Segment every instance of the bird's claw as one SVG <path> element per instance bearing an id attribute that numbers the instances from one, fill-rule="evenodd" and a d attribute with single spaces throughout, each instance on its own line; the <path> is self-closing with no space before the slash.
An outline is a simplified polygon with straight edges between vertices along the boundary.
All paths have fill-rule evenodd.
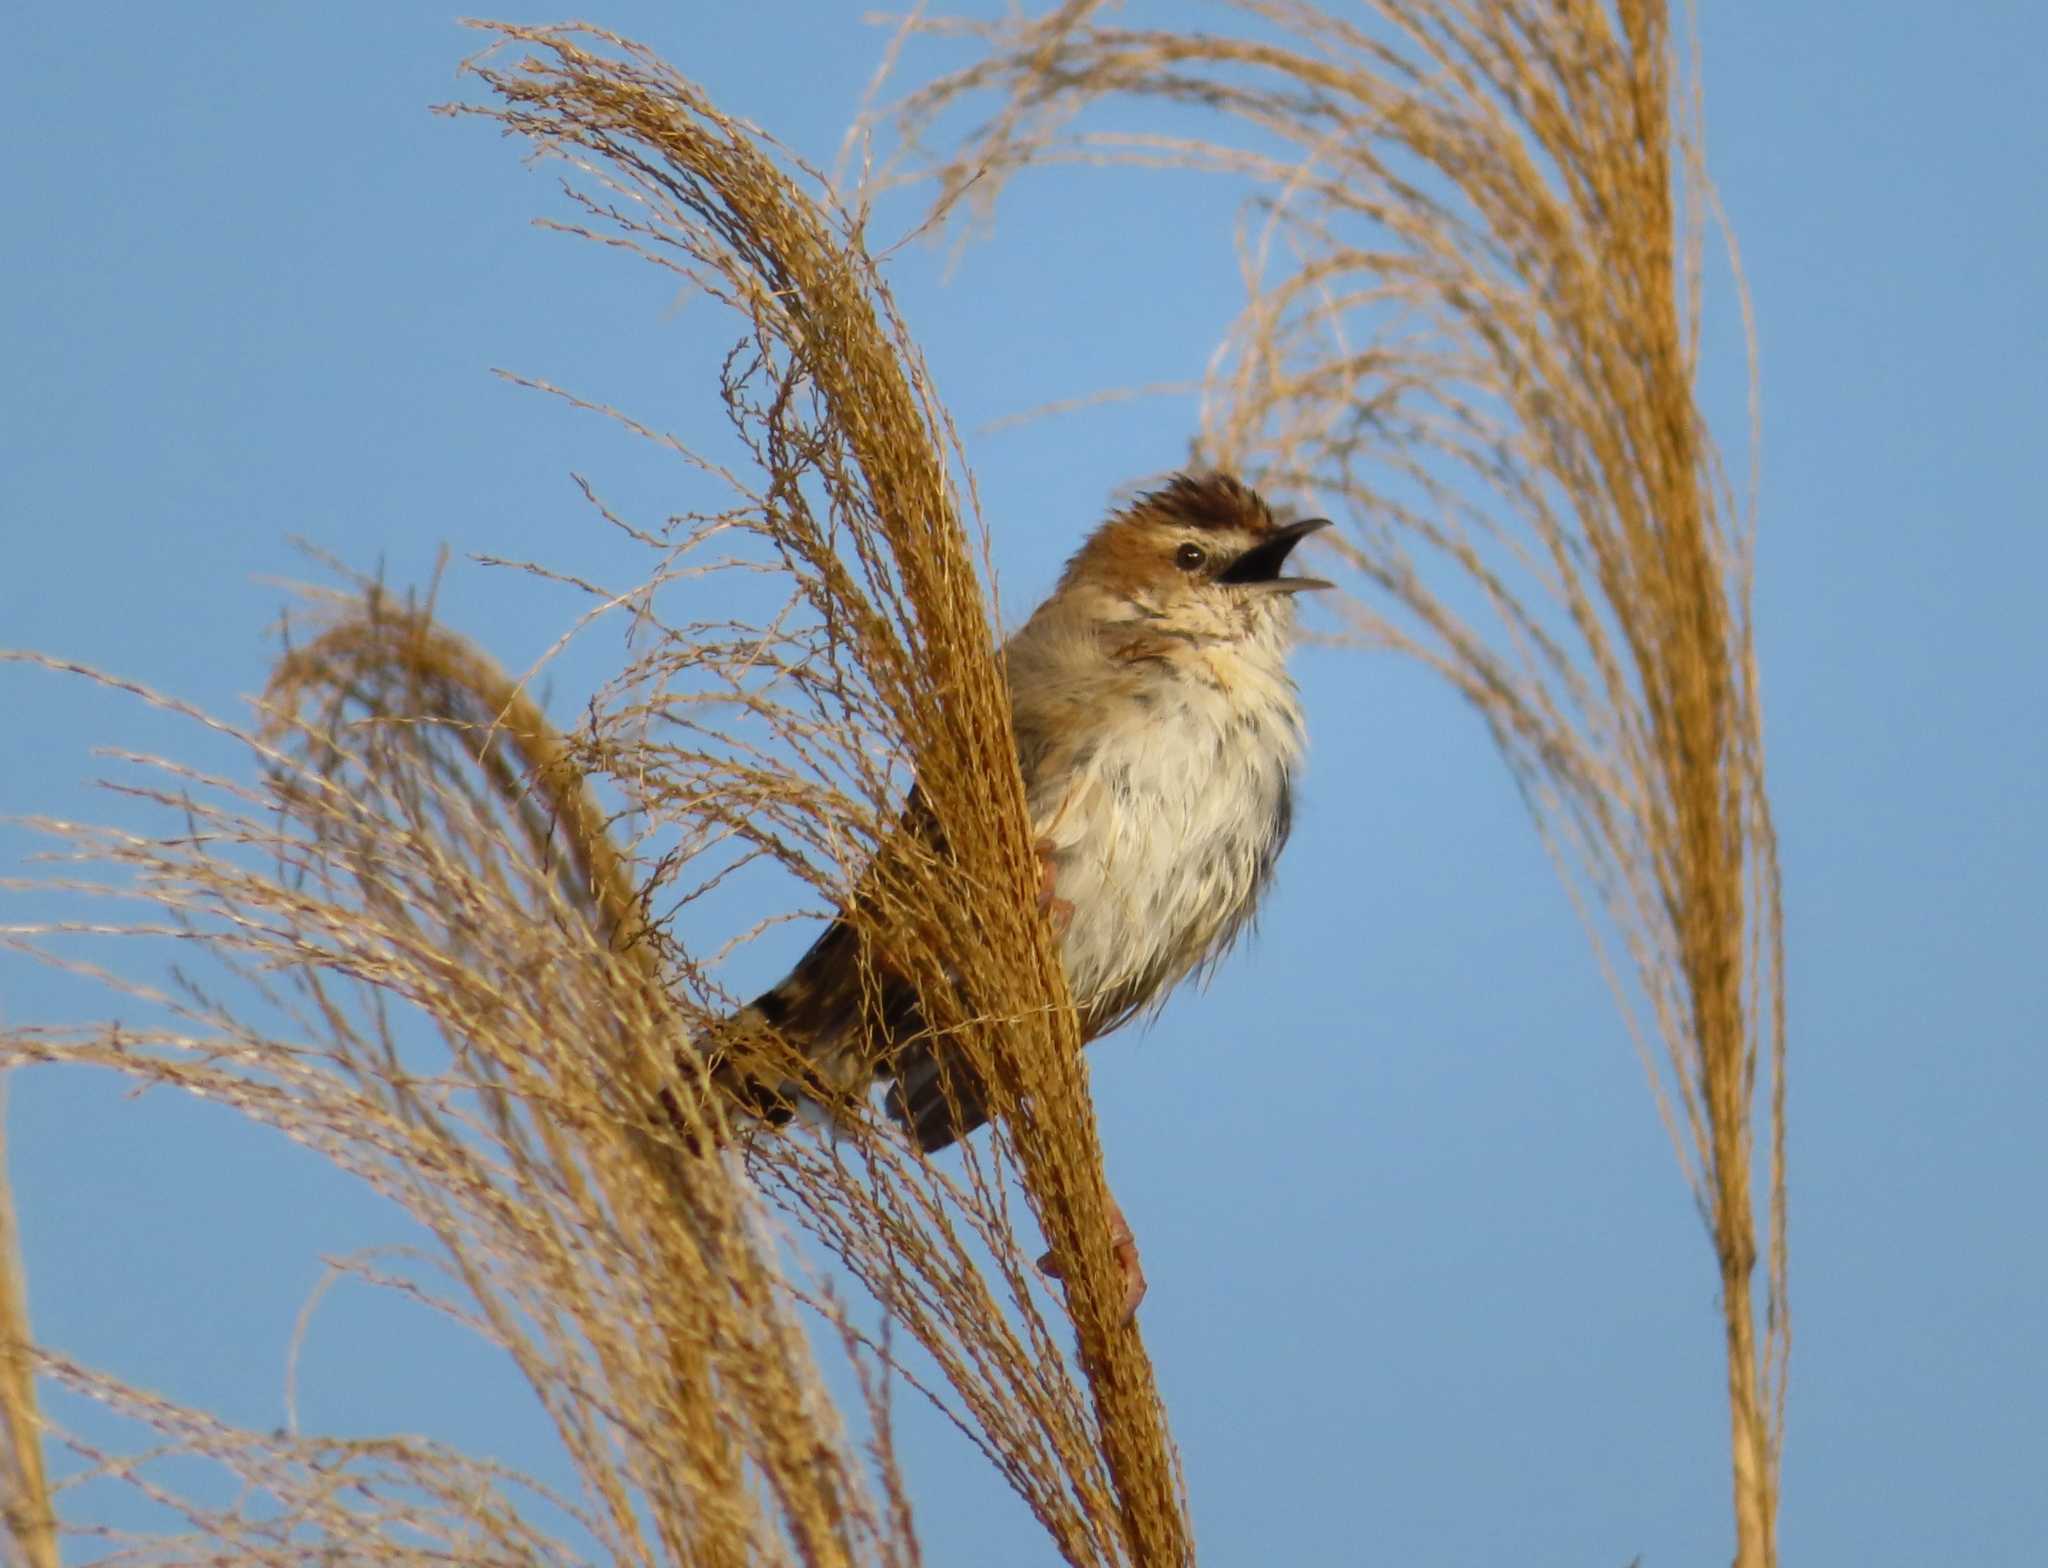
<path id="1" fill-rule="evenodd" d="M 1072 921 L 1075 912 L 1072 902 L 1056 896 L 1053 859 L 1054 851 L 1050 843 L 1041 840 L 1035 847 L 1040 869 L 1037 905 L 1040 913 L 1048 919 L 1056 936 L 1064 936 Z"/>
<path id="2" fill-rule="evenodd" d="M 1148 1289 L 1132 1231 L 1119 1206 L 1112 1199 L 1110 1205 L 1110 1239 L 1125 1289 L 1118 1320 L 1119 1325 L 1129 1325 Z M 1055 1254 L 1050 1250 L 1037 1260 L 1037 1268 L 1050 1278 L 1064 1282 L 1066 1275 Z"/>

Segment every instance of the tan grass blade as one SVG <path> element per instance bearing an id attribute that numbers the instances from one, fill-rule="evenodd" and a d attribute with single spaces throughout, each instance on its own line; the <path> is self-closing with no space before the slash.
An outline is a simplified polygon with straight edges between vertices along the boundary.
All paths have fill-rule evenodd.
<path id="1" fill-rule="evenodd" d="M 4 1433 L 4 1474 L 7 1559 L 30 1568 L 58 1568 L 57 1528 L 43 1462 L 43 1425 L 36 1396 L 23 1264 L 5 1152 L 4 1082 L 0 1082 L 0 1433 Z"/>

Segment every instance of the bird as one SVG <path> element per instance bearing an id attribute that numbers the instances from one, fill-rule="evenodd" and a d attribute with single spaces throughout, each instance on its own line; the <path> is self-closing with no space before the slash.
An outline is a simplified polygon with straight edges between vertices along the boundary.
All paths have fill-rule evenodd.
<path id="1" fill-rule="evenodd" d="M 1040 877 L 1037 904 L 1050 923 L 1085 1045 L 1160 1005 L 1181 982 L 1212 967 L 1251 926 L 1292 828 L 1294 787 L 1306 740 L 1303 710 L 1286 662 L 1296 632 L 1295 595 L 1330 583 L 1283 572 L 1294 548 L 1329 520 L 1280 521 L 1254 489 L 1230 473 L 1182 473 L 1111 512 L 1068 561 L 1055 589 L 1000 649 Z M 921 1150 L 939 1151 L 986 1121 L 985 1098 L 965 1064 L 929 1037 L 912 986 L 874 977 L 853 921 L 842 912 L 784 977 L 731 1018 L 729 1036 L 767 1035 L 804 1058 L 810 1083 L 746 1084 L 755 1112 L 781 1122 L 815 1089 L 856 1090 L 889 1078 L 885 1107 Z M 1111 1197 L 1111 1241 L 1125 1285 L 1123 1320 L 1132 1318 L 1147 1288 L 1131 1227 Z M 1039 1266 L 1060 1278 L 1050 1253 Z"/>

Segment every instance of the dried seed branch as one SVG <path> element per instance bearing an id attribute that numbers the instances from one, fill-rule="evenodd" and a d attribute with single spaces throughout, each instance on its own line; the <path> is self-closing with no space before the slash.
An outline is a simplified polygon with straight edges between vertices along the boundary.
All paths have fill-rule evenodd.
<path id="1" fill-rule="evenodd" d="M 153 835 L 46 823 L 77 857 L 114 867 L 143 915 L 0 934 L 56 962 L 74 935 L 174 937 L 222 973 L 165 995 L 133 982 L 153 1021 L 109 1029 L 10 1028 L 0 1062 L 91 1064 L 236 1106 L 400 1201 L 439 1243 L 440 1270 L 376 1277 L 487 1336 L 533 1388 L 580 1480 L 573 1520 L 611 1562 L 915 1563 L 918 1553 L 889 1444 L 883 1361 L 914 1379 L 992 1460 L 1073 1564 L 1190 1561 L 1182 1488 L 1142 1344 L 1122 1325 L 1100 1162 L 1071 1013 L 1043 926 L 988 609 L 954 475 L 957 446 L 852 220 L 821 197 L 814 177 L 640 49 L 594 30 L 502 29 L 475 71 L 496 102 L 474 108 L 568 164 L 583 231 L 676 270 L 735 312 L 741 337 L 717 383 L 743 461 L 721 467 L 627 420 L 732 489 L 730 507 L 627 532 L 655 557 L 647 582 L 596 607 L 628 620 L 628 663 L 562 731 L 485 655 L 374 589 L 326 602 L 313 635 L 282 659 L 255 730 L 189 715 L 241 749 L 254 783 L 165 762 L 130 792 L 175 818 Z M 917 1154 L 860 1095 L 823 1095 L 830 1128 L 758 1126 L 734 1110 L 711 1070 L 732 1005 L 721 964 L 786 911 L 792 885 L 848 912 L 866 945 L 917 986 L 930 1029 L 967 1063 L 998 1124 L 943 1165 Z M 247 1515 L 211 1510 L 152 1481 L 147 1457 L 80 1455 L 178 1511 L 228 1560 L 273 1561 L 309 1538 L 337 1560 L 543 1561 L 563 1554 L 525 1525 L 523 1481 L 403 1444 L 363 1453 L 363 1486 L 335 1485 L 335 1451 L 312 1438 L 239 1435 L 43 1355 L 39 1365 L 154 1427 L 169 1447 L 214 1455 L 256 1489 Z M 875 1458 L 865 1458 L 826 1397 L 796 1306 L 814 1307 L 861 1374 Z M 871 1292 L 888 1327 L 872 1329 L 789 1250 L 755 1196 L 757 1185 Z M 1027 1211 L 1066 1269 L 1067 1313 L 1058 1313 L 1017 1229 Z M 184 1538 L 129 1544 L 137 1560 L 190 1548 Z"/>
<path id="2" fill-rule="evenodd" d="M 614 951 L 598 898 L 533 836 L 529 802 L 476 768 L 478 726 L 426 711 L 434 692 L 489 666 L 405 613 L 376 602 L 285 662 L 266 733 L 211 726 L 243 746 L 262 782 L 212 781 L 168 763 L 134 793 L 174 813 L 177 828 L 155 836 L 52 823 L 77 855 L 121 870 L 150 913 L 124 929 L 195 943 L 228 979 L 164 997 L 136 988 L 159 1021 L 81 1030 L 14 1027 L 0 1037 L 0 1060 L 98 1066 L 230 1105 L 325 1156 L 405 1206 L 441 1247 L 442 1269 L 390 1281 L 497 1345 L 532 1389 L 584 1486 L 573 1519 L 611 1562 L 915 1563 L 894 1469 L 882 1466 L 880 1503 L 870 1495 L 871 1465 L 843 1430 L 788 1301 L 773 1235 L 730 1158 L 706 1154 L 702 1122 L 675 1137 L 660 1110 L 699 1104 L 672 1046 L 677 1024 L 638 953 Z M 153 1481 L 149 1456 L 79 1456 L 183 1515 L 231 1560 L 277 1561 L 292 1530 L 312 1532 L 335 1560 L 410 1560 L 414 1549 L 451 1562 L 535 1561 L 521 1498 L 544 1494 L 522 1478 L 469 1466 L 444 1486 L 435 1473 L 458 1460 L 399 1444 L 349 1446 L 287 1436 L 205 1439 L 207 1418 L 141 1397 L 114 1400 L 178 1451 L 216 1458 L 258 1491 L 226 1512 Z M 377 1478 L 343 1486 L 321 1455 L 366 1454 Z M 189 1542 L 131 1542 L 136 1560 L 179 1560 Z M 55 927 L 0 938 L 33 951 L 71 934 Z M 68 1363 L 43 1353 L 38 1371 L 63 1380 Z M 552 742 L 544 728 L 521 736 L 535 756 Z"/>
<path id="3" fill-rule="evenodd" d="M 44 1428 L 35 1388 L 24 1273 L 11 1183 L 6 1169 L 4 1136 L 0 1136 L 0 1441 L 0 1486 L 4 1486 L 5 1560 L 31 1568 L 58 1568 L 57 1530 L 44 1463 Z M 0 1110 L 5 1110 L 4 1084 L 0 1084 Z"/>
<path id="4" fill-rule="evenodd" d="M 1243 247 L 1249 298 L 1228 336 L 1205 399 L 1203 454 L 1350 520 L 1346 557 L 1364 593 L 1351 609 L 1361 640 L 1414 655 L 1444 676 L 1485 718 L 1586 914 L 1712 1238 L 1722 1284 L 1739 1563 L 1771 1563 L 1788 1346 L 1782 929 L 1751 621 L 1752 510 L 1735 500 L 1693 394 L 1700 351 L 1703 247 L 1715 210 L 1701 160 L 1699 95 L 1663 5 L 1375 0 L 1355 16 L 1287 0 L 1229 4 L 1237 34 L 1113 27 L 1100 0 L 1078 1 L 985 24 L 916 18 L 907 26 L 976 38 L 979 59 L 912 92 L 892 109 L 910 164 L 938 181 L 937 207 L 994 202 L 1007 179 L 1029 164 L 1072 161 L 1209 169 L 1249 187 Z M 1152 105 L 1160 131 L 1093 131 L 1089 110 L 1118 98 Z M 965 105 L 986 117 L 955 144 L 939 142 L 934 128 Z M 1763 1170 L 1755 1169 L 1756 1116 L 1765 1117 Z M 1762 1257 L 1761 1326 L 1751 1276 Z"/>
<path id="5" fill-rule="evenodd" d="M 1045 1456 L 1005 1470 L 1073 1560 L 1180 1561 L 1189 1555 L 1179 1487 L 1149 1370 L 1135 1336 L 1119 1327 L 1099 1155 L 1064 989 L 1031 894 L 1036 881 L 988 610 L 950 473 L 953 436 L 852 219 L 802 189 L 817 177 L 720 113 L 689 83 L 638 49 L 602 33 L 498 28 L 505 39 L 540 51 L 515 70 L 480 64 L 502 123 L 591 172 L 600 186 L 579 196 L 598 231 L 685 274 L 743 314 L 750 336 L 728 361 L 725 402 L 764 482 L 719 522 L 758 539 L 792 584 L 773 620 L 748 628 L 666 627 L 642 609 L 646 652 L 600 702 L 588 761 L 631 801 L 635 820 L 678 827 L 688 852 L 665 857 L 652 894 L 691 902 L 702 888 L 676 891 L 707 847 L 738 843 L 822 891 L 918 990 L 930 1030 L 968 1063 L 1002 1129 L 965 1156 L 965 1186 L 945 1184 L 857 1106 L 836 1107 L 846 1148 L 811 1161 L 787 1140 L 755 1144 L 754 1163 L 936 1360 L 1001 1452 Z M 1034 1302 L 1034 1275 L 993 1215 L 1013 1174 L 1055 1253 L 1082 1259 L 1068 1292 L 1086 1381 L 1082 1400 Z M 990 1281 L 944 1225 L 945 1193 L 966 1193 L 997 1271 Z M 909 777 L 936 832 L 914 839 L 896 826 Z M 715 1035 L 729 1002 L 704 992 L 695 1033 Z M 751 728 L 740 745 L 726 726 L 737 712 Z M 917 1224 L 936 1225 L 944 1245 L 933 1253 Z"/>

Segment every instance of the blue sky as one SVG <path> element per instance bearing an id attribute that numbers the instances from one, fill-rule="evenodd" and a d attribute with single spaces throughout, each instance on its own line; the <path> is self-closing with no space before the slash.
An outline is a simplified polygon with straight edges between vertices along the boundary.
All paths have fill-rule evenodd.
<path id="1" fill-rule="evenodd" d="M 2038 1425 L 2048 1401 L 2047 1153 L 2043 652 L 2043 266 L 2048 125 L 2034 108 L 2048 23 L 2034 7 L 1885 4 L 1703 7 L 1711 164 L 1741 243 L 1761 332 L 1764 430 L 1758 622 L 1789 923 L 1795 1340 L 1782 1536 L 1787 1562 L 2032 1564 L 2048 1556 Z M 1141 1238 L 1153 1287 L 1143 1320 L 1188 1471 L 1198 1542 L 1209 1562 L 1710 1563 L 1728 1551 L 1725 1422 L 1711 1260 L 1631 1051 L 1568 906 L 1478 723 L 1415 669 L 1319 647 L 1301 657 L 1314 746 L 1294 842 L 1259 942 L 1148 1030 L 1107 1041 L 1092 1058 L 1112 1181 Z M 363 3 L 346 12 L 274 6 L 43 8 L 12 20 L 15 81 L 0 110 L 17 189 L 0 234 L 0 642 L 89 661 L 222 712 L 262 685 L 284 578 L 314 575 L 293 537 L 410 584 L 451 548 L 444 614 L 518 668 L 555 641 L 578 605 L 467 554 L 529 557 L 599 576 L 634 565 L 577 501 L 572 469 L 627 507 L 658 514 L 678 473 L 611 429 L 489 375 L 499 365 L 592 393 L 680 432 L 713 418 L 704 376 L 730 331 L 651 272 L 526 225 L 551 193 L 487 127 L 430 118 L 475 40 L 434 7 Z M 322 1255 L 405 1236 L 394 1213 L 312 1159 L 225 1112 L 54 1070 L 15 1078 L 8 1121 L 37 1331 L 66 1352 L 258 1427 L 280 1420 L 285 1345 Z M 1011 612 L 1033 601 L 1115 486 L 1181 458 L 1192 406 L 1163 397 L 987 432 L 990 420 L 1076 393 L 1197 374 L 1237 299 L 1228 198 L 1196 179 L 1059 172 L 1020 184 L 986 244 L 899 258 L 900 301 L 967 438 Z M 545 1465 L 532 1408 L 489 1357 L 401 1304 L 344 1289 L 317 1319 L 300 1382 L 308 1426 L 426 1431 Z M 828 162 L 882 44 L 852 6 L 692 8 L 634 1 L 589 14 L 652 44 L 725 104 Z M 50 676 L 1 668 L 0 811 L 99 817 L 127 809 L 89 791 L 95 744 L 213 757 L 163 717 Z M 953 1433 L 903 1403 L 905 1457 L 930 1561 L 1047 1562 L 1043 1538 Z M 85 987 L 0 959 L 0 1010 L 14 1022 L 94 1012 Z M 1729 440 L 1741 437 L 1740 366 L 1724 357 L 1704 388 Z M 565 703 L 610 668 L 595 639 L 556 667 Z M 12 875 L 30 841 L 7 830 L 0 863 Z"/>

